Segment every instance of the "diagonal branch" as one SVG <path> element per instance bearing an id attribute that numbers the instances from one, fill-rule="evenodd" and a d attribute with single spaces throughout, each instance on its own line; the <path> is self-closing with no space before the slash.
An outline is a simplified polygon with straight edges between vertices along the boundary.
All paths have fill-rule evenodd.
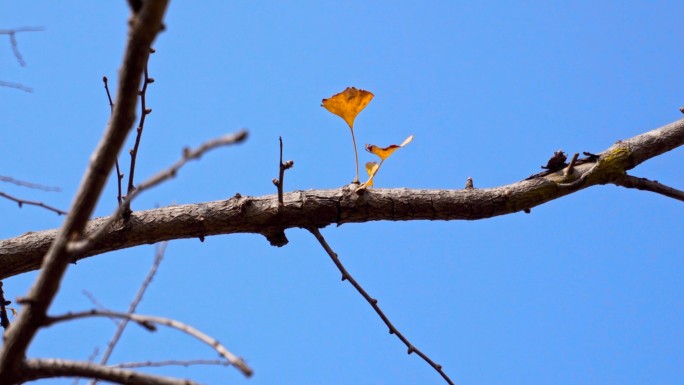
<path id="1" fill-rule="evenodd" d="M 679 190 L 662 184 L 657 181 L 652 181 L 648 179 L 636 177 L 629 175 L 625 175 L 623 178 L 617 179 L 612 183 L 627 188 L 633 188 L 641 190 L 654 192 L 677 200 L 684 201 L 684 191 Z"/>
<path id="2" fill-rule="evenodd" d="M 63 322 L 88 317 L 113 317 L 125 319 L 136 322 L 143 327 L 151 331 L 157 330 L 154 324 L 158 324 L 179 330 L 197 339 L 211 347 L 247 377 L 250 377 L 253 373 L 252 369 L 240 358 L 234 355 L 215 339 L 194 328 L 191 326 L 172 319 L 154 316 L 124 313 L 100 310 L 92 310 L 88 311 L 73 313 L 69 313 L 59 316 L 46 316 L 42 326 L 47 327 L 59 322 Z"/>
<path id="3" fill-rule="evenodd" d="M 30 359 L 25 361 L 22 366 L 18 380 L 23 382 L 49 378 L 66 377 L 80 377 L 93 378 L 114 383 L 130 385 L 200 385 L 195 382 L 189 380 L 164 377 L 146 374 L 129 370 L 104 366 L 86 362 L 75 361 L 56 359 Z"/>
<path id="4" fill-rule="evenodd" d="M 15 185 L 24 187 L 46 191 L 51 191 L 60 192 L 62 188 L 58 187 L 48 186 L 29 182 L 20 180 L 10 177 L 4 176 L 0 176 L 0 181 L 15 184 Z"/>
<path id="5" fill-rule="evenodd" d="M 19 83 L 12 82 L 0 81 L 0 87 L 5 87 L 18 89 L 25 92 L 29 92 L 29 93 L 33 91 L 33 89 L 29 87 Z"/>
<path id="6" fill-rule="evenodd" d="M 163 259 L 168 242 L 164 242 L 156 245 L 155 257 L 152 265 L 136 294 L 127 311 L 128 314 L 133 314 L 142 300 L 143 296 L 153 279 Z M 105 351 L 102 356 L 99 363 L 102 365 L 106 364 L 110 357 L 116 345 L 123 334 L 123 332 L 130 320 L 128 318 L 124 318 L 117 326 L 117 328 L 113 336 L 110 340 Z M 96 380 L 90 383 L 95 384 Z"/>
<path id="7" fill-rule="evenodd" d="M 407 348 L 407 354 L 415 353 L 419 356 L 439 373 L 444 380 L 450 385 L 454 385 L 454 383 L 443 370 L 441 365 L 437 364 L 424 353 L 413 345 L 391 322 L 378 305 L 378 300 L 371 297 L 355 279 L 351 276 L 342 263 L 336 253 L 335 253 L 317 228 L 313 227 L 308 229 L 318 241 L 332 260 L 342 275 L 342 281 L 347 280 L 357 291 L 367 301 L 389 329 L 389 333 L 396 335 Z"/>
<path id="8" fill-rule="evenodd" d="M 117 99 L 111 121 L 93 155 L 63 226 L 44 258 L 42 271 L 37 278 L 27 297 L 23 302 L 26 306 L 22 310 L 17 319 L 6 332 L 4 344 L 0 353 L 0 383 L 8 384 L 13 383 L 28 346 L 40 326 L 48 308 L 57 292 L 62 278 L 71 259 L 66 250 L 68 242 L 80 237 L 96 204 L 124 141 L 133 124 L 137 99 L 137 89 L 144 65 L 145 53 L 149 51 L 153 41 L 161 29 L 163 16 L 169 0 L 147 0 L 142 9 L 132 21 L 127 46 L 121 71 Z"/>
<path id="9" fill-rule="evenodd" d="M 23 199 L 12 196 L 3 192 L 0 192 L 0 196 L 12 201 L 16 202 L 21 209 L 23 205 L 31 205 L 44 208 L 50 211 L 52 211 L 60 215 L 66 215 L 67 213 L 61 210 L 51 206 L 45 204 L 41 202 L 28 200 Z"/>

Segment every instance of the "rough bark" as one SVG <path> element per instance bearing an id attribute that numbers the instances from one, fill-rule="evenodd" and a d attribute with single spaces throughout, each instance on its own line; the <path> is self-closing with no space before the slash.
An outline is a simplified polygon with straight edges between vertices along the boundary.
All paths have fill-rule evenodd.
<path id="1" fill-rule="evenodd" d="M 75 256 L 80 259 L 120 249 L 167 240 L 237 233 L 256 233 L 264 235 L 273 245 L 281 246 L 287 243 L 283 230 L 290 228 L 323 227 L 327 225 L 385 220 L 390 221 L 419 220 L 476 220 L 523 211 L 594 185 L 613 183 L 619 185 L 628 171 L 646 160 L 664 153 L 684 144 L 684 118 L 652 131 L 618 142 L 594 158 L 581 159 L 566 176 L 566 170 L 541 173 L 516 183 L 495 188 L 448 190 L 394 189 L 375 189 L 355 192 L 356 185 L 345 186 L 340 189 L 296 191 L 284 194 L 284 205 L 279 207 L 277 195 L 257 197 L 237 196 L 225 200 L 167 207 L 135 212 L 127 223 L 120 222 L 110 228 L 87 255 Z M 40 268 L 42 258 L 57 235 L 57 229 L 38 232 L 30 232 L 15 238 L 0 241 L 0 279 Z M 85 233 L 91 233 L 105 222 L 106 218 L 99 218 L 88 222 Z"/>

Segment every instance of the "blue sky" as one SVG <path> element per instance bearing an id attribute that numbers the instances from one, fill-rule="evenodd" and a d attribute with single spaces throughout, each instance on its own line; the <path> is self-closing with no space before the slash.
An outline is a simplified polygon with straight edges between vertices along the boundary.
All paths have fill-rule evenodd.
<path id="1" fill-rule="evenodd" d="M 357 142 L 385 146 L 415 134 L 415 141 L 389 158 L 376 178 L 376 187 L 461 188 L 470 175 L 478 188 L 510 184 L 537 172 L 555 150 L 600 152 L 614 143 L 678 119 L 683 100 L 681 2 L 253 2 L 173 2 L 150 64 L 149 106 L 154 110 L 146 122 L 136 174 L 143 179 L 175 162 L 183 149 L 246 126 L 251 134 L 245 145 L 219 150 L 184 168 L 175 179 L 139 197 L 133 209 L 225 199 L 236 194 L 259 196 L 276 192 L 270 180 L 277 176 L 278 136 L 284 137 L 285 157 L 296 162 L 285 178 L 286 191 L 341 187 L 354 177 L 353 151 L 345 122 L 321 108 L 319 102 L 351 85 L 372 91 L 376 97 L 356 120 Z M 519 214 L 473 222 L 375 222 L 321 230 L 353 275 L 375 297 L 397 327 L 460 384 L 671 384 L 684 382 L 683 205 L 679 202 L 649 193 L 601 185 Z M 240 235 L 171 242 L 164 263 L 138 311 L 179 319 L 213 335 L 252 366 L 256 375 L 248 381 L 230 367 L 163 368 L 153 372 L 193 378 L 203 383 L 439 384 L 442 378 L 416 356 L 409 356 L 369 307 L 341 277 L 313 237 L 303 230 L 288 230 L 289 245 L 273 249 L 262 236 Z M 128 11 L 124 2 L 65 2 L 58 3 L 24 2 L 4 5 L 0 28 L 41 25 L 46 31 L 20 34 L 17 41 L 28 67 L 18 66 L 6 41 L 0 43 L 1 79 L 34 87 L 33 94 L 0 87 L 0 117 L 3 129 L 1 175 L 62 187 L 62 193 L 34 191 L 2 183 L 0 191 L 67 208 L 110 114 L 101 78 L 115 80 L 125 42 Z M 145 246 L 88 259 L 70 268 L 52 312 L 92 308 L 82 290 L 87 290 L 108 308 L 125 310 L 150 266 L 155 249 Z M 38 334 L 29 356 L 86 359 L 96 346 L 103 350 L 114 328 L 107 319 L 57 326 Z M 131 325 L 112 361 L 214 358 L 212 350 L 171 330 L 150 334 Z M 2 238 L 59 226 L 63 219 L 43 210 L 0 201 Z M 639 166 L 633 174 L 682 188 L 684 152 L 679 149 Z M 5 280 L 5 291 L 11 298 L 24 294 L 36 275 L 32 273 Z M 109 183 L 95 216 L 109 215 L 116 201 L 115 184 Z M 362 150 L 360 162 L 375 160 Z M 119 159 L 128 167 L 126 150 Z"/>

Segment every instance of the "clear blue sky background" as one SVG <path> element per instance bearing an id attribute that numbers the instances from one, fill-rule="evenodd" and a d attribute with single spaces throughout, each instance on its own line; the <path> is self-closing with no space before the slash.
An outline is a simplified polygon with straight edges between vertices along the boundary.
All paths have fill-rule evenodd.
<path id="1" fill-rule="evenodd" d="M 149 69 L 156 82 L 148 89 L 148 104 L 153 110 L 145 127 L 137 175 L 144 179 L 178 159 L 183 148 L 247 126 L 251 135 L 244 145 L 217 151 L 184 168 L 177 178 L 134 201 L 133 209 L 225 199 L 236 194 L 259 196 L 276 192 L 270 180 L 277 176 L 278 135 L 285 140 L 285 158 L 296 161 L 286 176 L 285 190 L 338 188 L 354 177 L 353 153 L 346 123 L 320 107 L 321 100 L 354 85 L 377 95 L 356 121 L 357 141 L 385 146 L 414 133 L 415 141 L 386 162 L 376 180 L 376 187 L 461 188 L 471 175 L 477 188 L 510 184 L 537 172 L 555 150 L 600 152 L 614 143 L 678 119 L 684 100 L 682 3 L 677 1 L 471 2 L 189 2 L 173 1 Z M 684 205 L 656 194 L 601 185 L 519 214 L 473 222 L 382 222 L 329 227 L 322 231 L 349 269 L 411 341 L 438 362 L 458 384 L 684 384 Z M 152 372 L 193 378 L 206 384 L 441 384 L 441 377 L 392 336 L 364 300 L 345 282 L 314 238 L 304 230 L 288 230 L 289 245 L 275 249 L 258 235 L 223 236 L 171 242 L 164 262 L 139 311 L 179 319 L 215 336 L 256 370 L 248 381 L 233 369 L 220 367 L 164 368 Z M 116 80 L 126 36 L 128 13 L 125 2 L 5 2 L 0 27 L 41 26 L 46 30 L 16 36 L 28 67 L 17 65 L 7 40 L 0 42 L 1 80 L 19 82 L 35 88 L 33 94 L 0 87 L 1 175 L 62 187 L 62 193 L 50 193 L 1 184 L 0 191 L 67 208 L 110 114 L 101 78 Z M 92 308 L 82 291 L 87 290 L 108 308 L 125 310 L 152 262 L 154 247 L 144 246 L 86 260 L 70 268 L 52 313 Z M 115 327 L 109 320 L 88 320 L 41 331 L 30 350 L 30 356 L 86 359 L 96 346 L 103 350 Z M 112 361 L 215 358 L 213 350 L 176 332 L 163 329 L 154 335 L 130 326 Z M 58 227 L 64 219 L 40 209 L 0 200 L 1 236 L 8 239 L 28 231 Z M 684 188 L 684 151 L 679 149 L 639 166 L 633 173 Z M 24 294 L 36 276 L 32 273 L 5 280 L 5 291 L 10 298 Z M 111 214 L 116 202 L 115 184 L 109 183 L 95 215 Z M 361 162 L 374 159 L 363 151 Z M 128 167 L 126 151 L 119 159 Z"/>

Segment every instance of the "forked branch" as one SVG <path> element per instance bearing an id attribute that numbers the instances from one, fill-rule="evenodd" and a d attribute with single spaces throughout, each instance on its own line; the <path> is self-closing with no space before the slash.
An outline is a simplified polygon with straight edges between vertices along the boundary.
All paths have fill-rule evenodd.
<path id="1" fill-rule="evenodd" d="M 252 369 L 240 358 L 229 351 L 215 339 L 194 328 L 191 326 L 172 319 L 154 316 L 124 313 L 111 311 L 99 310 L 92 310 L 83 312 L 69 313 L 58 316 L 47 316 L 40 326 L 48 327 L 56 323 L 89 317 L 112 317 L 130 320 L 137 323 L 151 332 L 157 330 L 155 324 L 163 325 L 183 332 L 197 339 L 213 348 L 219 355 L 227 360 L 243 374 L 248 377 L 253 374 Z"/>

